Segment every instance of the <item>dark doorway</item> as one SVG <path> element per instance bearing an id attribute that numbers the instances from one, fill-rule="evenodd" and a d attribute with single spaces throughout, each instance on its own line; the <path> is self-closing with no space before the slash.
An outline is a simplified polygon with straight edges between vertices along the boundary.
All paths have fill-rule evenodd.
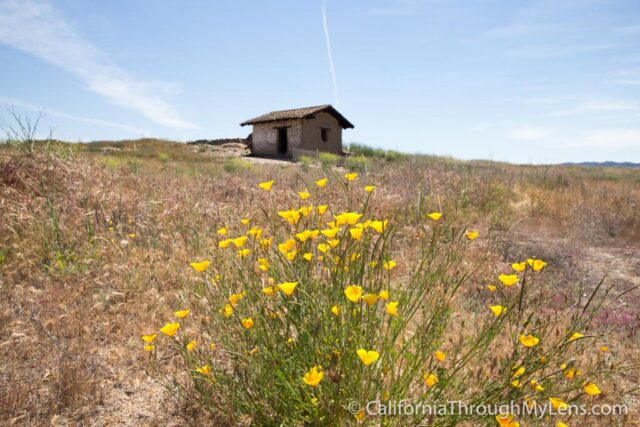
<path id="1" fill-rule="evenodd" d="M 277 150 L 278 154 L 283 155 L 287 153 L 288 149 L 288 143 L 287 128 L 285 127 L 283 128 L 278 128 Z"/>

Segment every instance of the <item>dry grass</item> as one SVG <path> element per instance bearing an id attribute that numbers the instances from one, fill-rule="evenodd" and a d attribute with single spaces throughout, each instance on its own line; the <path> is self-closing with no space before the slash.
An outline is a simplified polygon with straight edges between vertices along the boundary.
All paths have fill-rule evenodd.
<path id="1" fill-rule="evenodd" d="M 322 174 L 316 166 L 304 170 L 296 165 L 246 165 L 241 161 L 218 161 L 189 148 L 170 143 L 142 141 L 105 154 L 97 147 L 76 146 L 72 155 L 60 144 L 50 155 L 22 156 L 8 149 L 0 149 L 0 359 L 0 421 L 28 425 L 79 423 L 97 424 L 154 425 L 204 423 L 205 416 L 173 400 L 143 373 L 145 355 L 140 350 L 140 333 L 160 324 L 183 296 L 183 286 L 190 278 L 188 262 L 205 255 L 221 219 L 255 209 L 256 182 L 274 178 L 282 187 L 297 188 Z M 605 273 L 620 292 L 640 283 L 640 178 L 638 172 L 558 167 L 522 167 L 486 162 L 461 162 L 439 158 L 423 157 L 371 162 L 365 181 L 377 184 L 378 215 L 413 222 L 417 206 L 435 207 L 480 230 L 482 245 L 473 261 L 487 265 L 459 303 L 471 313 L 484 304 L 481 289 L 497 270 L 523 255 L 542 257 L 550 264 L 546 286 L 567 295 L 558 304 L 570 304 L 580 281 L 592 288 Z M 640 324 L 638 292 L 625 295 L 599 319 L 599 329 L 615 328 L 608 336 L 615 357 L 640 363 L 637 329 Z M 640 383 L 637 372 L 631 372 L 616 387 L 608 386 L 604 394 L 622 399 L 623 391 Z M 399 257 L 411 258 L 412 234 L 399 233 Z M 280 195 L 283 206 L 295 199 L 295 193 Z M 624 424 L 631 425 L 638 412 Z"/>

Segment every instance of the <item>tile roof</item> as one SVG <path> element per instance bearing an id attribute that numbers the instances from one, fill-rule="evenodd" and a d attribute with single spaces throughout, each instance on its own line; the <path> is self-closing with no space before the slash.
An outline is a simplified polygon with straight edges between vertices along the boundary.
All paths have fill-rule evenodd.
<path id="1" fill-rule="evenodd" d="M 241 126 L 250 125 L 267 122 L 305 118 L 311 115 L 322 112 L 327 112 L 336 118 L 343 128 L 353 128 L 354 126 L 332 106 L 328 104 L 324 105 L 287 110 L 275 111 L 265 114 L 259 116 L 241 123 Z"/>

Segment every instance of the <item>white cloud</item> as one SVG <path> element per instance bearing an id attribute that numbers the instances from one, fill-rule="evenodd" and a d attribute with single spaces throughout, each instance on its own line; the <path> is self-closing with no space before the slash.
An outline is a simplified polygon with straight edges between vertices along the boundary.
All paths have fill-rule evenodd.
<path id="1" fill-rule="evenodd" d="M 85 83 L 89 90 L 104 97 L 116 105 L 136 111 L 153 121 L 164 126 L 175 128 L 197 129 L 197 126 L 183 119 L 174 111 L 173 107 L 158 94 L 176 90 L 175 85 L 163 83 L 144 82 L 136 80 L 113 62 L 108 55 L 86 40 L 64 21 L 48 2 L 40 0 L 2 0 L 0 4 L 0 42 L 33 55 L 72 74 Z"/>
<path id="2" fill-rule="evenodd" d="M 634 128 L 625 128 L 621 129 L 607 129 L 593 130 L 586 133 L 575 143 L 568 145 L 572 147 L 607 148 L 614 149 L 640 148 L 640 129 Z"/>
<path id="3" fill-rule="evenodd" d="M 550 133 L 545 129 L 537 127 L 520 127 L 509 132 L 508 136 L 513 139 L 523 141 L 537 141 L 546 138 Z"/>
<path id="4" fill-rule="evenodd" d="M 54 109 L 50 109 L 17 99 L 0 96 L 0 103 L 12 107 L 16 107 L 33 111 L 41 112 L 46 116 L 51 116 L 83 123 L 122 130 L 138 136 L 148 135 L 151 133 L 136 127 L 108 121 L 82 116 L 67 113 Z"/>

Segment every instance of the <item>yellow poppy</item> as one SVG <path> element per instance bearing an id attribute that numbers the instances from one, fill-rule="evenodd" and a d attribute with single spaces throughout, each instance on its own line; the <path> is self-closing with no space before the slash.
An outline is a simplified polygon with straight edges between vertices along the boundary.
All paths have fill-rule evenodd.
<path id="1" fill-rule="evenodd" d="M 233 239 L 232 238 L 232 243 L 238 248 L 242 247 L 246 242 L 247 240 L 247 236 L 240 236 L 240 237 Z"/>
<path id="2" fill-rule="evenodd" d="M 242 299 L 246 296 L 246 292 L 243 292 L 239 293 L 235 293 L 230 295 L 228 299 L 229 303 L 233 306 L 234 306 Z"/>
<path id="3" fill-rule="evenodd" d="M 298 212 L 304 216 L 304 217 L 308 217 L 312 211 L 313 210 L 313 206 L 303 206 L 298 209 Z"/>
<path id="4" fill-rule="evenodd" d="M 336 236 L 339 231 L 339 228 L 328 228 L 330 229 L 325 229 L 320 231 L 321 234 L 330 239 L 332 239 Z"/>
<path id="5" fill-rule="evenodd" d="M 340 307 L 336 305 L 331 308 L 331 312 L 336 316 L 339 316 L 340 312 Z"/>
<path id="6" fill-rule="evenodd" d="M 270 286 L 262 288 L 262 292 L 265 294 L 270 296 L 275 295 L 276 291 L 277 293 L 277 288 L 274 286 Z"/>
<path id="7" fill-rule="evenodd" d="M 303 379 L 304 383 L 312 387 L 316 387 L 322 380 L 324 376 L 321 366 L 314 366 L 308 371 L 304 374 Z"/>
<path id="8" fill-rule="evenodd" d="M 261 236 L 263 231 L 262 229 L 256 226 L 253 226 L 248 232 L 248 234 L 254 236 L 254 238 L 259 239 L 260 239 Z"/>
<path id="9" fill-rule="evenodd" d="M 328 208 L 328 205 L 318 205 L 316 208 L 317 211 L 319 215 L 324 215 L 326 212 Z"/>
<path id="10" fill-rule="evenodd" d="M 274 180 L 269 180 L 271 181 L 263 182 L 262 182 L 258 184 L 260 188 L 266 191 L 270 191 L 274 183 Z"/>
<path id="11" fill-rule="evenodd" d="M 357 240 L 361 240 L 363 232 L 363 228 L 350 228 L 349 231 L 353 239 Z"/>
<path id="12" fill-rule="evenodd" d="M 386 290 L 381 290 L 379 293 L 379 298 L 386 301 L 387 300 L 389 299 L 389 292 Z"/>
<path id="13" fill-rule="evenodd" d="M 368 185 L 364 187 L 366 192 L 370 193 L 374 191 L 376 187 L 373 185 Z"/>
<path id="14" fill-rule="evenodd" d="M 265 272 L 269 270 L 269 263 L 267 258 L 259 258 L 257 261 L 259 265 L 259 269 L 262 271 L 266 271 Z"/>
<path id="15" fill-rule="evenodd" d="M 288 252 L 285 254 L 286 258 L 290 261 L 294 260 L 297 254 L 297 251 L 295 250 Z"/>
<path id="16" fill-rule="evenodd" d="M 201 367 L 196 369 L 196 373 L 197 372 L 204 375 L 209 375 L 211 371 L 211 369 L 209 365 L 205 365 Z"/>
<path id="17" fill-rule="evenodd" d="M 165 324 L 161 329 L 160 327 L 160 332 L 170 337 L 173 337 L 181 327 L 180 323 L 174 322 L 176 323 L 169 323 Z"/>
<path id="18" fill-rule="evenodd" d="M 540 340 L 536 337 L 532 335 L 520 335 L 519 338 L 519 342 L 526 347 L 532 347 L 538 344 Z"/>
<path id="19" fill-rule="evenodd" d="M 327 185 L 328 181 L 328 179 L 327 178 L 323 178 L 314 182 L 319 187 L 325 187 Z"/>
<path id="20" fill-rule="evenodd" d="M 227 248 L 232 242 L 232 239 L 226 239 L 219 242 L 219 247 L 223 249 Z"/>
<path id="21" fill-rule="evenodd" d="M 145 342 L 150 344 L 151 343 L 156 339 L 157 335 L 158 334 L 146 334 L 141 337 Z"/>
<path id="22" fill-rule="evenodd" d="M 259 243 L 262 249 L 266 250 L 271 246 L 272 242 L 272 238 L 270 236 L 269 238 L 261 239 Z"/>
<path id="23" fill-rule="evenodd" d="M 398 314 L 398 306 L 399 302 L 397 301 L 393 301 L 386 304 L 386 312 L 391 316 L 397 316 Z"/>
<path id="24" fill-rule="evenodd" d="M 250 249 L 246 248 L 238 251 L 237 252 L 237 257 L 242 258 L 243 258 L 247 257 L 250 253 L 251 252 Z"/>
<path id="25" fill-rule="evenodd" d="M 143 346 L 144 351 L 150 352 L 154 350 L 155 349 L 155 345 L 149 344 L 145 345 Z"/>
<path id="26" fill-rule="evenodd" d="M 311 195 L 310 193 L 305 191 L 300 191 L 302 192 L 298 192 L 298 194 L 301 200 L 305 200 L 309 198 Z"/>
<path id="27" fill-rule="evenodd" d="M 357 350 L 357 354 L 362 362 L 365 366 L 368 366 L 377 361 L 379 357 L 379 353 L 377 351 L 373 350 L 368 351 L 362 348 Z"/>
<path id="28" fill-rule="evenodd" d="M 248 225 L 250 223 L 251 219 L 249 218 L 243 218 L 245 219 L 241 219 L 240 222 L 244 225 Z"/>
<path id="29" fill-rule="evenodd" d="M 286 211 L 279 211 L 278 214 L 280 216 L 284 219 L 291 224 L 297 224 L 301 216 L 300 212 L 297 210 L 290 210 Z"/>
<path id="30" fill-rule="evenodd" d="M 277 286 L 285 295 L 290 296 L 292 295 L 296 288 L 298 284 L 298 282 L 284 282 L 277 285 Z"/>
<path id="31" fill-rule="evenodd" d="M 348 173 L 343 176 L 349 181 L 353 181 L 358 178 L 358 173 Z"/>
<path id="32" fill-rule="evenodd" d="M 192 351 L 196 348 L 197 344 L 197 342 L 196 340 L 192 340 L 186 345 L 186 349 L 191 352 Z"/>
<path id="33" fill-rule="evenodd" d="M 598 386 L 594 383 L 585 383 L 583 387 L 584 392 L 589 395 L 594 395 L 601 394 L 601 391 Z"/>
<path id="34" fill-rule="evenodd" d="M 531 258 L 527 260 L 527 263 L 531 266 L 533 270 L 537 272 L 542 270 L 547 264 L 547 263 L 542 260 L 538 259 L 531 259 Z"/>
<path id="35" fill-rule="evenodd" d="M 500 305 L 493 305 L 495 306 L 490 306 L 490 309 L 496 317 L 499 317 L 501 314 L 506 313 L 507 309 L 508 308 Z"/>
<path id="36" fill-rule="evenodd" d="M 327 253 L 329 251 L 330 247 L 328 244 L 322 243 L 320 244 L 318 244 L 317 249 L 323 253 Z"/>
<path id="37" fill-rule="evenodd" d="M 312 231 L 310 230 L 305 230 L 301 232 L 295 234 L 296 238 L 301 242 L 304 242 L 311 237 L 312 233 Z"/>
<path id="38" fill-rule="evenodd" d="M 397 266 L 397 264 L 395 261 L 391 260 L 387 261 L 386 260 L 383 264 L 383 268 L 386 270 L 390 271 L 391 270 Z"/>
<path id="39" fill-rule="evenodd" d="M 429 387 L 433 387 L 438 381 L 438 377 L 434 374 L 424 374 L 424 376 L 423 376 L 425 384 Z"/>
<path id="40" fill-rule="evenodd" d="M 174 315 L 179 318 L 184 318 L 188 316 L 190 314 L 190 310 L 188 309 L 183 309 L 185 310 L 181 310 L 174 312 Z"/>
<path id="41" fill-rule="evenodd" d="M 442 215 L 442 213 L 438 212 L 432 212 L 425 215 L 429 218 L 434 221 L 437 221 L 441 219 Z"/>
<path id="42" fill-rule="evenodd" d="M 497 287 L 496 286 L 492 284 L 489 284 L 486 286 L 489 291 L 491 292 L 495 292 L 497 289 Z"/>
<path id="43" fill-rule="evenodd" d="M 222 311 L 225 317 L 228 318 L 233 314 L 233 306 L 230 304 L 226 304 Z"/>
<path id="44" fill-rule="evenodd" d="M 362 287 L 355 285 L 350 285 L 345 289 L 344 293 L 345 295 L 351 302 L 355 303 L 359 301 L 362 296 Z"/>
<path id="45" fill-rule="evenodd" d="M 338 215 L 333 215 L 336 221 L 336 225 L 353 225 L 357 223 L 363 215 L 359 213 L 353 212 L 345 212 Z M 331 227 L 334 228 L 336 227 Z"/>
<path id="46" fill-rule="evenodd" d="M 561 399 L 559 398 L 550 397 L 549 400 L 552 405 L 554 409 L 558 410 L 559 409 L 564 409 L 568 408 L 568 404 Z"/>
<path id="47" fill-rule="evenodd" d="M 535 379 L 531 379 L 529 383 L 530 385 L 534 390 L 539 392 L 544 391 L 544 387 L 536 380 Z"/>
<path id="48" fill-rule="evenodd" d="M 228 234 L 228 231 L 226 227 L 222 227 L 217 230 L 217 234 L 220 235 L 224 235 Z"/>
<path id="49" fill-rule="evenodd" d="M 381 221 L 379 220 L 375 220 L 370 222 L 369 226 L 375 230 L 376 232 L 380 234 L 384 232 L 387 226 L 388 222 L 388 220 Z"/>
<path id="50" fill-rule="evenodd" d="M 285 254 L 290 251 L 296 248 L 296 244 L 295 240 L 291 239 L 289 239 L 283 243 L 278 244 L 278 248 L 281 253 Z"/>
<path id="51" fill-rule="evenodd" d="M 513 269 L 518 272 L 522 272 L 525 271 L 527 265 L 525 261 L 523 261 L 519 263 L 513 263 L 512 266 Z"/>
<path id="52" fill-rule="evenodd" d="M 519 282 L 518 281 L 519 279 L 517 275 L 508 275 L 502 274 L 497 278 L 506 286 L 512 286 Z"/>
<path id="53" fill-rule="evenodd" d="M 471 241 L 475 239 L 479 236 L 479 232 L 474 230 L 475 231 L 466 232 L 465 235 L 468 240 Z"/>
<path id="54" fill-rule="evenodd" d="M 514 420 L 514 416 L 510 414 L 502 414 L 496 416 L 496 420 L 498 423 L 500 427 L 520 427 L 520 423 Z"/>
<path id="55" fill-rule="evenodd" d="M 446 358 L 446 353 L 442 351 L 438 350 L 434 352 L 433 355 L 438 361 L 444 361 Z"/>
<path id="56" fill-rule="evenodd" d="M 246 329 L 249 329 L 253 327 L 254 326 L 254 322 L 252 318 L 250 317 L 246 317 L 248 318 L 243 318 L 241 322 L 243 327 Z"/>
<path id="57" fill-rule="evenodd" d="M 581 372 L 579 369 L 575 368 L 569 368 L 564 371 L 564 374 L 567 379 L 572 380 L 577 376 L 578 376 L 582 373 Z M 566 369 L 566 364 L 565 367 Z"/>
<path id="58" fill-rule="evenodd" d="M 578 332 L 574 332 L 569 339 L 569 341 L 573 341 L 578 339 L 584 337 L 584 335 Z"/>
<path id="59" fill-rule="evenodd" d="M 367 304 L 368 305 L 372 305 L 376 303 L 378 299 L 379 298 L 377 294 L 367 293 L 369 294 L 365 294 L 362 298 Z"/>
<path id="60" fill-rule="evenodd" d="M 205 261 L 197 262 L 193 262 L 190 264 L 193 269 L 198 272 L 202 272 L 206 270 L 210 264 L 210 261 L 204 260 Z"/>
<path id="61" fill-rule="evenodd" d="M 521 366 L 512 374 L 512 378 L 517 378 L 525 373 L 525 368 Z"/>

